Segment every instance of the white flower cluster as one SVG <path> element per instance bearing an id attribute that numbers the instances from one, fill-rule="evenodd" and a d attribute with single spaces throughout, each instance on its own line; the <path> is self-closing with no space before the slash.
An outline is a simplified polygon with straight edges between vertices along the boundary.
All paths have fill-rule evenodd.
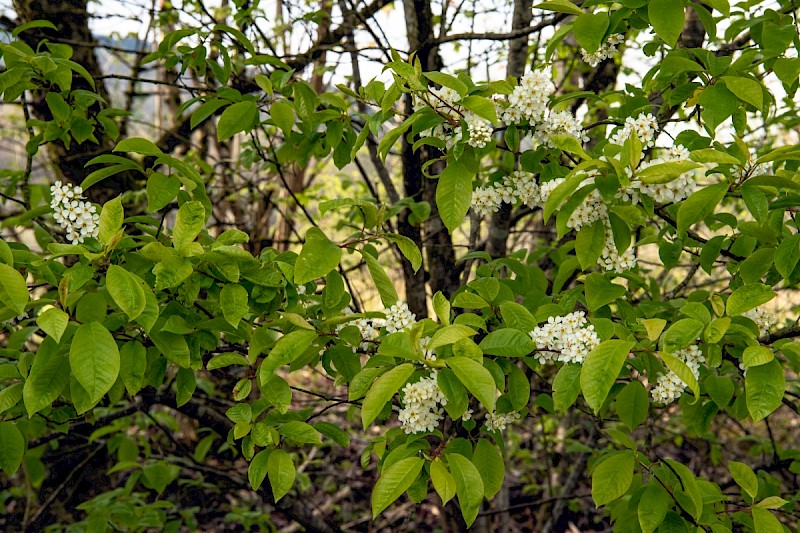
<path id="1" fill-rule="evenodd" d="M 557 135 L 565 135 L 573 137 L 583 142 L 589 141 L 589 137 L 585 132 L 578 118 L 566 111 L 551 111 L 544 119 L 541 123 L 537 124 L 533 137 L 535 141 L 547 147 L 553 148 L 555 147 L 551 141 L 551 137 Z"/>
<path id="2" fill-rule="evenodd" d="M 484 187 L 479 186 L 473 191 L 472 195 L 471 206 L 474 212 L 479 216 L 487 216 L 498 211 L 502 202 L 498 189 L 492 186 Z"/>
<path id="3" fill-rule="evenodd" d="M 406 303 L 404 302 L 396 302 L 387 310 L 385 319 L 382 325 L 385 327 L 388 333 L 393 333 L 406 330 L 415 324 L 415 314 L 411 313 Z"/>
<path id="4" fill-rule="evenodd" d="M 549 97 L 556 90 L 551 78 L 551 71 L 547 68 L 526 73 L 520 80 L 519 84 L 508 97 L 508 107 L 498 109 L 498 114 L 503 122 L 508 124 L 526 121 L 535 123 L 542 121 L 548 109 Z"/>
<path id="5" fill-rule="evenodd" d="M 759 330 L 759 336 L 766 335 L 769 331 L 778 321 L 776 315 L 767 311 L 761 307 L 758 307 L 743 313 L 743 316 L 755 322 Z"/>
<path id="6" fill-rule="evenodd" d="M 362 351 L 367 352 L 376 349 L 375 341 L 379 338 L 380 334 L 379 328 L 382 326 L 382 320 L 378 319 L 358 318 L 349 323 L 336 326 L 335 330 L 337 334 L 345 327 L 349 325 L 356 327 L 359 331 L 362 341 L 359 347 Z M 341 313 L 346 316 L 355 314 L 350 307 L 346 307 Z M 353 346 L 353 351 L 356 352 L 357 348 Z"/>
<path id="7" fill-rule="evenodd" d="M 637 261 L 632 248 L 628 247 L 620 256 L 620 254 L 614 242 L 612 232 L 610 228 L 606 225 L 606 237 L 605 244 L 598 263 L 607 271 L 622 272 L 635 268 Z"/>
<path id="8" fill-rule="evenodd" d="M 398 418 L 406 434 L 434 431 L 442 418 L 444 412 L 441 406 L 446 405 L 446 398 L 438 386 L 436 372 L 415 383 L 406 384 L 402 389 L 404 406 L 400 411 Z"/>
<path id="9" fill-rule="evenodd" d="M 96 212 L 96 207 L 82 197 L 82 189 L 79 185 L 73 187 L 67 184 L 62 185 L 61 181 L 56 181 L 50 188 L 52 197 L 50 206 L 53 210 L 53 217 L 66 231 L 66 236 L 69 241 L 83 243 L 86 237 L 97 237 L 99 230 L 99 216 Z"/>
<path id="10" fill-rule="evenodd" d="M 473 119 L 468 122 L 468 128 L 469 138 L 467 142 L 471 146 L 478 148 L 482 148 L 488 144 L 491 140 L 492 132 L 493 131 L 491 126 L 487 121 L 479 119 Z"/>
<path id="11" fill-rule="evenodd" d="M 500 414 L 494 413 L 488 413 L 486 417 L 486 426 L 487 430 L 492 431 L 496 430 L 501 431 L 505 430 L 508 425 L 520 419 L 519 413 L 515 412 L 511 412 L 509 413 Z"/>
<path id="12" fill-rule="evenodd" d="M 633 134 L 639 139 L 643 146 L 654 146 L 655 142 L 655 135 L 658 130 L 658 123 L 656 117 L 649 113 L 642 113 L 635 119 L 631 117 L 627 118 L 623 127 L 612 136 L 609 142 L 616 145 L 622 146 L 627 139 Z"/>
<path id="13" fill-rule="evenodd" d="M 582 363 L 590 351 L 600 344 L 600 340 L 594 330 L 594 326 L 587 323 L 584 312 L 574 312 L 562 317 L 550 317 L 545 325 L 539 326 L 528 333 L 537 346 L 536 358 L 543 364 L 553 360 L 568 363 Z"/>
<path id="14" fill-rule="evenodd" d="M 625 41 L 624 35 L 620 34 L 616 34 L 609 36 L 605 43 L 600 46 L 596 51 L 590 54 L 585 49 L 581 48 L 581 54 L 583 61 L 594 67 L 604 60 L 613 57 L 617 51 L 617 46 Z"/>
<path id="15" fill-rule="evenodd" d="M 646 184 L 639 181 L 632 181 L 630 185 L 618 191 L 616 196 L 625 201 L 629 201 L 633 204 L 639 204 L 642 195 L 651 197 L 656 204 L 673 203 L 681 201 L 691 195 L 695 188 L 696 184 L 694 171 L 689 171 L 666 183 L 658 183 Z M 657 164 L 689 160 L 689 151 L 680 144 L 670 148 L 661 156 L 642 163 L 639 168 L 639 171 Z"/>
<path id="16" fill-rule="evenodd" d="M 671 369 L 667 374 L 663 374 L 658 377 L 657 383 L 651 390 L 651 395 L 654 402 L 665 405 L 671 403 L 677 399 L 682 395 L 684 389 L 687 385 Z M 705 358 L 702 354 L 700 350 L 695 344 L 687 348 L 676 352 L 672 355 L 679 358 L 688 366 L 695 378 L 699 378 L 699 372 L 700 364 L 705 362 Z"/>

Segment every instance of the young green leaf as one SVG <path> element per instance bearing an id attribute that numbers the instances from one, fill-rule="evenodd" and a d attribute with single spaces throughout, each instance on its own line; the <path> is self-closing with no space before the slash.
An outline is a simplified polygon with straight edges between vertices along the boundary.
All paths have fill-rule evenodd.
<path id="1" fill-rule="evenodd" d="M 447 454 L 448 463 L 456 484 L 456 492 L 462 515 L 468 527 L 472 525 L 476 518 L 482 502 L 485 492 L 481 475 L 479 471 L 471 461 L 462 455 L 455 453 Z"/>
<path id="2" fill-rule="evenodd" d="M 580 382 L 584 397 L 588 405 L 597 413 L 604 402 L 635 343 L 631 341 L 621 340 L 609 340 L 603 342 L 588 354 L 581 370 Z"/>
<path id="3" fill-rule="evenodd" d="M 374 420 L 383 409 L 385 405 L 413 374 L 414 368 L 411 363 L 404 363 L 390 370 L 378 378 L 370 388 L 366 395 L 362 404 L 362 423 L 364 428 L 368 427 L 370 423 Z"/>
<path id="4" fill-rule="evenodd" d="M 276 502 L 286 495 L 293 486 L 296 475 L 296 467 L 290 455 L 282 449 L 274 449 L 269 455 L 267 459 L 267 466 L 269 482 L 272 488 L 273 496 Z"/>
<path id="5" fill-rule="evenodd" d="M 307 231 L 304 244 L 295 264 L 294 279 L 295 283 L 299 285 L 325 276 L 331 271 L 336 269 L 342 256 L 342 250 L 337 245 L 330 241 L 320 229 L 313 227 Z"/>
<path id="6" fill-rule="evenodd" d="M 481 363 L 469 358 L 457 356 L 447 359 L 447 364 L 453 371 L 459 380 L 483 405 L 489 412 L 493 412 L 495 408 L 496 394 L 496 386 L 491 374 Z"/>
<path id="7" fill-rule="evenodd" d="M 607 455 L 594 469 L 592 473 L 592 497 L 597 507 L 607 504 L 623 496 L 628 490 L 633 480 L 634 466 L 634 452 L 629 450 L 618 452 L 613 452 Z"/>
<path id="8" fill-rule="evenodd" d="M 128 321 L 133 321 L 144 311 L 146 304 L 145 294 L 137 277 L 118 265 L 111 265 L 107 271 L 106 280 L 106 286 L 109 293 L 114 301 L 128 317 Z"/>
<path id="9" fill-rule="evenodd" d="M 402 459 L 386 468 L 381 474 L 373 490 L 371 503 L 373 518 L 374 519 L 384 510 L 401 496 L 411 485 L 416 480 L 420 473 L 424 464 L 424 459 L 415 456 Z"/>

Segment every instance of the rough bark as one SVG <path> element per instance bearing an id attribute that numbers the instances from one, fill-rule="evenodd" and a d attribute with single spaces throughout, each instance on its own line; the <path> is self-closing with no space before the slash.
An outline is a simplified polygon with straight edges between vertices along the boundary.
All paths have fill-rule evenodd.
<path id="1" fill-rule="evenodd" d="M 58 30 L 46 28 L 33 28 L 21 33 L 19 38 L 36 51 L 40 42 L 45 39 L 97 44 L 88 26 L 89 16 L 87 9 L 88 0 L 14 0 L 14 6 L 19 24 L 42 19 L 53 23 Z M 115 144 L 98 126 L 94 133 L 100 144 L 89 141 L 78 144 L 74 141 L 67 147 L 61 140 L 49 143 L 49 156 L 61 179 L 79 185 L 94 168 L 86 169 L 86 163 L 94 157 L 111 151 Z M 107 90 L 102 80 L 102 74 L 93 46 L 74 46 L 72 59 L 87 70 L 96 83 L 94 89 L 80 74 L 73 77 L 72 89 L 94 91 L 106 101 L 110 102 Z M 92 200 L 102 203 L 130 188 L 134 178 L 130 173 L 123 173 L 107 179 L 87 191 Z M 45 101 L 43 91 L 32 91 L 29 101 L 32 116 L 43 121 L 52 120 L 51 112 Z M 96 114 L 103 108 L 97 102 L 89 110 L 89 114 Z"/>

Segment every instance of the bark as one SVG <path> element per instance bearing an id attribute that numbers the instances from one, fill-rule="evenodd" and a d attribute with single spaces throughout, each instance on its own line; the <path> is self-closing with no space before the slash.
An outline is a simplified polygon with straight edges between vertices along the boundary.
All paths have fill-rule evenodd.
<path id="1" fill-rule="evenodd" d="M 18 25 L 41 19 L 49 21 L 55 25 L 56 31 L 46 28 L 33 28 L 21 33 L 18 37 L 35 51 L 43 39 L 97 44 L 88 26 L 89 16 L 87 9 L 88 0 L 13 0 Z M 100 144 L 89 141 L 79 144 L 73 141 L 68 148 L 61 140 L 48 143 L 50 158 L 61 179 L 79 185 L 96 167 L 86 168 L 86 163 L 96 156 L 111 152 L 116 142 L 105 135 L 100 126 L 93 131 Z M 85 90 L 95 92 L 105 100 L 106 104 L 95 103 L 89 110 L 90 115 L 97 113 L 110 102 L 107 90 L 102 80 L 102 74 L 93 46 L 74 46 L 72 60 L 83 66 L 94 80 L 95 89 L 80 75 L 73 75 L 72 90 Z M 135 177 L 129 173 L 123 173 L 107 179 L 87 191 L 87 195 L 94 201 L 103 203 L 131 187 Z M 53 118 L 45 100 L 46 91 L 32 91 L 29 101 L 32 116 L 43 121 L 49 121 Z"/>
<path id="2" fill-rule="evenodd" d="M 436 183 L 423 177 L 422 166 L 433 154 L 424 148 L 414 153 L 410 144 L 404 138 L 402 148 L 404 187 L 406 196 L 429 202 L 431 206 L 431 215 L 423 226 L 423 249 L 428 260 L 427 281 L 431 292 L 441 291 L 447 296 L 452 295 L 459 286 L 459 271 L 456 267 L 455 254 L 451 237 L 441 221 L 435 199 Z M 405 15 L 409 49 L 416 53 L 423 71 L 441 70 L 442 65 L 434 35 L 434 20 L 429 1 L 423 0 L 405 0 L 403 4 Z M 407 287 L 406 291 L 409 297 L 414 297 L 417 308 L 410 308 L 420 317 L 427 316 L 425 286 L 420 284 L 420 275 L 414 277 L 415 284 L 411 288 Z M 408 224 L 408 211 L 401 215 L 400 224 Z M 430 167 L 429 171 L 435 173 L 441 172 L 442 168 L 438 164 Z M 409 110 L 412 106 L 411 97 L 406 97 L 406 105 Z"/>

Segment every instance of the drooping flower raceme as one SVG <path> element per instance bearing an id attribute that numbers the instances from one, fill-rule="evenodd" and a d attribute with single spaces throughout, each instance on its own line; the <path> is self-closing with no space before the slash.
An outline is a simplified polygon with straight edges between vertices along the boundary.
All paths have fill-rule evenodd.
<path id="1" fill-rule="evenodd" d="M 402 388 L 403 398 L 403 407 L 400 411 L 398 418 L 406 434 L 426 432 L 435 430 L 443 416 L 444 412 L 442 408 L 448 402 L 438 385 L 435 371 L 428 376 L 414 383 L 407 384 Z"/>
<path id="2" fill-rule="evenodd" d="M 487 430 L 492 431 L 496 430 L 501 431 L 505 430 L 508 425 L 520 419 L 519 413 L 515 412 L 511 412 L 509 413 L 500 414 L 494 413 L 487 413 L 486 418 L 486 426 Z"/>
<path id="3" fill-rule="evenodd" d="M 617 45 L 625 41 L 624 35 L 620 34 L 615 34 L 608 37 L 605 43 L 600 46 L 596 51 L 590 54 L 586 50 L 582 48 L 581 51 L 582 60 L 591 66 L 594 67 L 604 60 L 612 58 L 617 53 Z"/>
<path id="4" fill-rule="evenodd" d="M 606 271 L 622 272 L 636 268 L 637 260 L 632 248 L 627 248 L 621 255 L 619 252 L 613 239 L 613 235 L 610 228 L 606 225 L 606 238 L 603 250 L 598 262 Z"/>
<path id="5" fill-rule="evenodd" d="M 537 346 L 536 358 L 543 364 L 549 361 L 558 361 L 566 363 L 582 363 L 590 351 L 599 345 L 600 341 L 592 325 L 587 323 L 584 312 L 580 311 L 571 313 L 562 317 L 550 317 L 546 323 L 529 332 L 530 336 Z"/>
<path id="6" fill-rule="evenodd" d="M 491 141 L 492 129 L 491 125 L 487 121 L 480 119 L 474 118 L 468 121 L 468 128 L 469 138 L 467 142 L 471 146 L 478 148 L 482 148 Z"/>
<path id="7" fill-rule="evenodd" d="M 57 181 L 50 187 L 51 193 L 51 202 L 50 206 L 53 210 L 53 217 L 66 232 L 67 239 L 71 242 L 83 243 L 86 237 L 97 237 L 99 230 L 99 216 L 96 212 L 96 207 L 82 197 L 82 188 L 78 186 L 71 186 Z"/>
<path id="8" fill-rule="evenodd" d="M 415 314 L 411 313 L 406 303 L 404 302 L 395 302 L 386 312 L 386 317 L 383 325 L 389 333 L 393 333 L 406 330 L 415 324 Z"/>
<path id="9" fill-rule="evenodd" d="M 671 403 L 680 397 L 683 393 L 684 389 L 687 385 L 671 370 L 665 374 L 659 375 L 656 385 L 650 390 L 653 402 L 665 405 Z M 699 378 L 699 374 L 700 364 L 705 362 L 705 358 L 700 350 L 695 344 L 687 348 L 677 351 L 673 355 L 679 358 L 688 366 L 695 378 Z"/>
<path id="10" fill-rule="evenodd" d="M 433 362 L 437 360 L 435 350 L 427 349 L 432 337 L 424 337 L 419 340 L 419 348 L 422 353 L 423 357 L 425 361 Z"/>
<path id="11" fill-rule="evenodd" d="M 635 135 L 644 147 L 655 145 L 655 135 L 658 130 L 658 123 L 655 115 L 642 113 L 635 119 L 631 117 L 627 118 L 622 128 L 617 131 L 608 142 L 621 146 L 631 135 Z"/>
<path id="12" fill-rule="evenodd" d="M 743 313 L 743 316 L 753 321 L 758 327 L 760 336 L 766 335 L 769 331 L 777 322 L 777 318 L 774 314 L 767 311 L 762 307 L 758 307 Z"/>

